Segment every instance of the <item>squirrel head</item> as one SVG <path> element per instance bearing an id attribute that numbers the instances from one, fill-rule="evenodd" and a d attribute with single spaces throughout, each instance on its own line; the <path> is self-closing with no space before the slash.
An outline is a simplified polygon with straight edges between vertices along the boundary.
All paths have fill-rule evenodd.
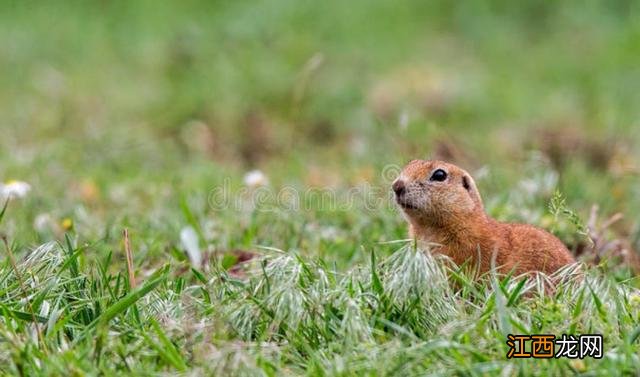
<path id="1" fill-rule="evenodd" d="M 484 214 L 483 204 L 473 178 L 464 170 L 452 164 L 435 160 L 411 160 L 403 169 L 401 173 L 392 186 L 397 203 L 411 222 L 416 224 L 432 226 L 445 225 L 453 221 L 476 214 Z"/>

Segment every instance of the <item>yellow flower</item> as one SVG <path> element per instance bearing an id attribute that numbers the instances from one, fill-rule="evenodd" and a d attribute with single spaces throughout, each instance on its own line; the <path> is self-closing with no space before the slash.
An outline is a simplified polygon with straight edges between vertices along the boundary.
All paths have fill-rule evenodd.
<path id="1" fill-rule="evenodd" d="M 585 364 L 582 360 L 578 359 L 574 360 L 571 360 L 569 363 L 575 370 L 579 372 L 583 372 L 587 369 Z"/>
<path id="2" fill-rule="evenodd" d="M 73 220 L 70 218 L 66 218 L 64 219 L 63 219 L 61 224 L 62 228 L 66 231 L 69 231 L 73 229 Z"/>

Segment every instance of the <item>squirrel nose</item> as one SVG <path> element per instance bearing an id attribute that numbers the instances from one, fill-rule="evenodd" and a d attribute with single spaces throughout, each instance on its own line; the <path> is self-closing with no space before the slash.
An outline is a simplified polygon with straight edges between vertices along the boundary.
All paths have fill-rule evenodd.
<path id="1" fill-rule="evenodd" d="M 406 188 L 405 184 L 403 180 L 398 179 L 393 183 L 392 188 L 396 195 L 396 196 L 400 196 L 404 194 L 406 190 Z"/>

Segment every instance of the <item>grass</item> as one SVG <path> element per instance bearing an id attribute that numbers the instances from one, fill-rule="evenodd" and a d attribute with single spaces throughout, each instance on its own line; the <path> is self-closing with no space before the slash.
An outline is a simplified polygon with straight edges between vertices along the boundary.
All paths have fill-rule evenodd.
<path id="1" fill-rule="evenodd" d="M 0 372 L 5 375 L 438 375 L 635 375 L 640 369 L 640 286 L 632 260 L 640 248 L 639 136 L 638 5 L 629 1 L 568 1 L 560 3 L 486 1 L 455 5 L 442 1 L 288 1 L 217 3 L 191 0 L 175 4 L 146 1 L 64 3 L 0 2 L 0 182 L 27 181 L 33 187 L 27 196 L 0 203 L 0 233 L 6 241 L 0 259 Z M 542 276 L 529 281 L 491 275 L 476 281 L 466 269 L 418 250 L 406 238 L 406 225 L 389 197 L 389 183 L 406 160 L 432 156 L 454 161 L 474 174 L 488 212 L 499 220 L 526 222 L 546 228 L 562 239 L 583 261 L 584 278 L 576 278 L 573 268 L 559 273 L 560 284 L 551 292 Z M 604 334 L 603 359 L 507 360 L 507 334 Z M 242 176 L 257 168 L 269 179 L 265 186 L 248 187 Z"/>
<path id="2" fill-rule="evenodd" d="M 562 374 L 569 370 L 611 375 L 633 373 L 639 368 L 638 346 L 640 297 L 637 290 L 591 269 L 583 278 L 576 278 L 572 268 L 561 272 L 562 281 L 551 294 L 544 283 L 491 276 L 481 283 L 458 271 L 448 271 L 445 263 L 407 244 L 378 264 L 372 252 L 371 263 L 342 273 L 320 260 L 308 260 L 295 254 L 267 250 L 243 279 L 231 275 L 218 263 L 207 274 L 193 270 L 172 277 L 167 266 L 152 273 L 139 288 L 130 290 L 125 273 L 108 273 L 111 254 L 94 269 L 74 269 L 78 253 L 53 242 L 39 247 L 15 269 L 5 268 L 1 280 L 3 328 L 1 334 L 6 346 L 1 354 L 9 374 L 110 373 L 152 374 L 171 371 L 210 374 L 269 375 L 280 374 L 340 375 L 383 374 L 420 374 L 427 370 L 449 374 L 490 374 L 505 370 L 512 374 L 544 374 Z M 604 359 L 506 360 L 506 335 L 512 333 L 557 333 L 605 333 Z M 24 270 L 27 276 L 19 280 L 14 272 Z M 458 289 L 451 288 L 453 276 Z"/>

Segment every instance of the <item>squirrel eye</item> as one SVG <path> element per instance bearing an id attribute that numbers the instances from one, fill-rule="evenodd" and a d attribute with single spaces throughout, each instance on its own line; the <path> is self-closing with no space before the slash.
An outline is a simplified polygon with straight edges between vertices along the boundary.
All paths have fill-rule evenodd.
<path id="1" fill-rule="evenodd" d="M 447 174 L 444 170 L 440 169 L 435 170 L 430 178 L 431 181 L 437 181 L 441 182 L 447 179 Z"/>

